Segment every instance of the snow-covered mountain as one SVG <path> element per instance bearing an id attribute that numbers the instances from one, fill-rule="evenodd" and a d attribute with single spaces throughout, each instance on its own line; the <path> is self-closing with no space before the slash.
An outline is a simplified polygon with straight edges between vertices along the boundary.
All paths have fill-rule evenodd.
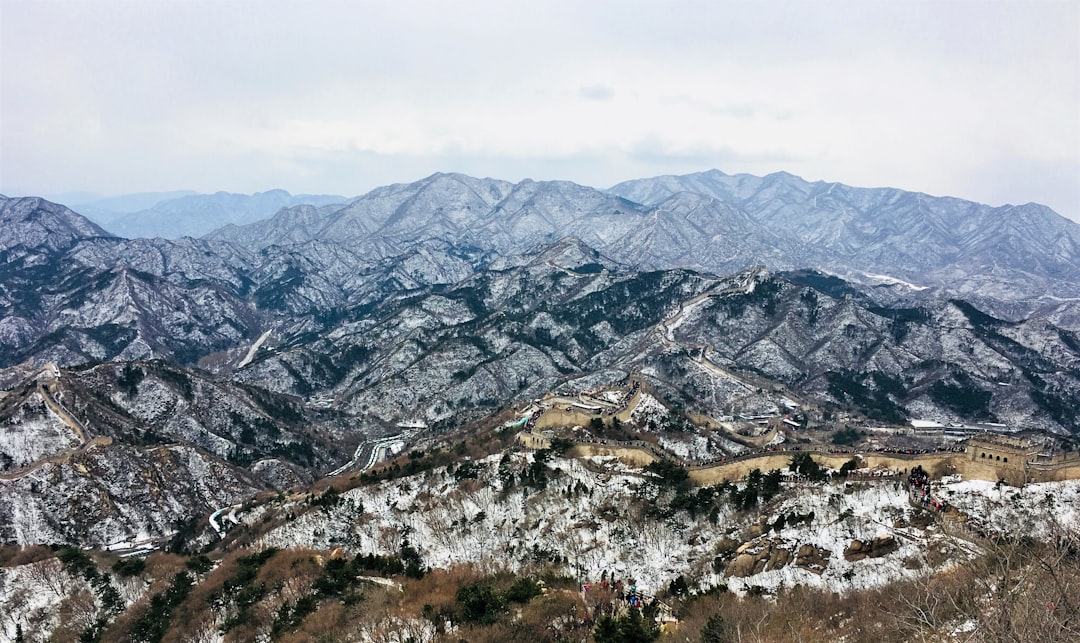
<path id="1" fill-rule="evenodd" d="M 706 196 L 738 210 L 799 248 L 799 254 L 787 258 L 794 267 L 810 267 L 862 279 L 878 273 L 924 286 L 945 286 L 960 294 L 1016 299 L 1075 295 L 1075 284 L 1080 282 L 1080 226 L 1039 204 L 994 207 L 950 197 L 936 197 L 889 188 L 856 188 L 837 183 L 809 182 L 784 172 L 761 177 L 711 172 L 628 181 L 612 187 L 609 192 L 655 207 L 674 196 L 686 192 Z"/>
<path id="2" fill-rule="evenodd" d="M 760 234 L 763 224 L 712 199 L 682 192 L 663 199 L 664 208 L 646 212 L 629 202 L 574 184 L 524 182 L 518 185 L 438 174 L 421 183 L 379 189 L 333 214 L 326 208 L 268 245 L 210 240 L 126 240 L 101 236 L 101 230 L 63 207 L 39 208 L 34 229 L 67 231 L 39 247 L 3 250 L 3 360 L 8 366 L 30 358 L 71 365 L 100 360 L 166 359 L 230 374 L 237 379 L 301 397 L 333 395 L 345 411 L 370 415 L 379 422 L 435 421 L 543 393 L 563 382 L 607 372 L 618 378 L 632 371 L 679 374 L 666 384 L 683 391 L 698 391 L 692 364 L 678 365 L 680 350 L 706 351 L 717 364 L 821 399 L 853 404 L 872 417 L 893 421 L 928 413 L 954 419 L 994 419 L 1061 432 L 1080 429 L 1061 411 L 1079 398 L 1077 335 L 1042 316 L 1019 322 L 1003 321 L 960 299 L 928 298 L 911 305 L 884 305 L 843 282 L 811 271 L 772 276 L 759 270 L 722 279 L 682 268 L 643 273 L 633 267 L 659 263 L 672 246 L 701 247 L 693 262 L 709 263 L 709 251 L 754 260 L 746 245 L 725 242 L 716 220 L 746 235 Z M 930 385 L 939 381 L 982 402 L 961 405 Z M 249 232 L 283 231 L 291 210 L 273 217 L 274 226 L 244 228 Z M 635 257 L 606 237 L 634 238 Z M 486 208 L 502 213 L 479 225 L 473 212 Z M 708 243 L 688 233 L 686 225 L 713 233 Z M 461 244 L 427 238 L 435 228 Z M 756 285 L 749 293 L 728 285 L 749 280 Z M 547 239 L 576 230 L 585 238 Z M 771 247 L 782 254 L 785 241 L 777 235 Z M 664 326 L 678 312 L 678 330 Z M 485 238 L 498 247 L 479 247 Z M 685 403 L 703 404 L 691 394 Z"/>
<path id="3" fill-rule="evenodd" d="M 52 252 L 61 252 L 70 248 L 78 241 L 89 238 L 112 236 L 103 229 L 82 216 L 61 205 L 36 197 L 10 198 L 0 195 L 0 252 L 11 254 L 39 251 Z"/>
<path id="4" fill-rule="evenodd" d="M 400 253 L 416 242 L 435 239 L 488 256 L 521 253 L 563 237 L 575 237 L 609 256 L 637 269 L 690 268 L 724 274 L 761 264 L 775 270 L 807 268 L 828 271 L 865 284 L 908 284 L 911 295 L 928 288 L 943 289 L 954 295 L 1009 301 L 1046 302 L 1080 295 L 1080 226 L 1039 205 L 993 207 L 953 198 L 942 198 L 898 190 L 853 188 L 835 183 L 809 183 L 784 172 L 759 178 L 746 175 L 729 176 L 715 170 L 697 175 L 645 179 L 620 184 L 606 192 L 566 182 L 523 182 L 516 184 L 452 174 L 437 174 L 417 182 L 379 188 L 345 206 L 303 207 L 283 210 L 268 221 L 216 230 L 207 238 L 235 242 L 252 249 L 316 239 L 346 244 L 362 255 Z M 1023 308 L 1030 314 L 1035 302 Z"/>
<path id="5" fill-rule="evenodd" d="M 915 449 L 952 449 L 952 444 L 906 430 L 913 418 L 1039 437 L 1035 444 L 1061 450 L 1080 435 L 1080 319 L 1069 299 L 1078 296 L 1076 226 L 1037 206 L 996 208 L 902 192 L 808 183 L 787 175 L 729 177 L 712 173 L 641 181 L 602 191 L 566 182 L 506 182 L 447 174 L 377 189 L 347 204 L 294 206 L 256 223 L 224 227 L 201 239 L 120 239 L 63 206 L 32 198 L 0 200 L 0 545 L 66 542 L 102 548 L 209 551 L 221 566 L 193 559 L 188 578 L 175 558 L 147 563 L 147 585 L 90 569 L 70 550 L 0 570 L 1 639 L 32 627 L 35 636 L 121 638 L 142 628 L 169 628 L 155 607 L 187 597 L 167 583 L 196 584 L 186 607 L 209 640 L 315 636 L 300 630 L 308 611 L 360 599 L 339 593 L 368 565 L 423 576 L 423 565 L 495 575 L 545 573 L 555 585 L 616 573 L 677 598 L 693 587 L 783 595 L 793 583 L 827 593 L 916 581 L 983 557 L 971 535 L 958 541 L 899 488 L 866 469 L 861 483 L 809 483 L 776 470 L 757 513 L 745 503 L 754 481 L 694 488 L 680 461 L 749 465 L 754 448 L 775 467 L 787 445 L 807 455 L 855 441 L 871 449 L 903 449 L 904 474 Z M 959 509 L 955 520 L 1000 534 L 1023 525 L 1048 538 L 1058 516 L 1071 517 L 1076 483 L 1046 483 L 1009 496 L 991 484 L 937 488 Z M 388 632 L 407 622 L 421 641 L 464 625 L 451 581 L 433 580 L 432 604 L 403 608 Z M 563 445 L 525 454 L 513 436 L 546 403 Z M 649 473 L 587 450 L 610 440 L 662 465 Z M 986 632 L 977 614 L 958 612 L 916 633 Z M 613 404 L 638 396 L 634 411 L 580 419 L 586 394 Z M 543 625 L 585 628 L 563 607 Z M 47 571 L 58 583 L 47 596 L 30 588 Z M 246 559 L 243 547 L 296 547 Z M 33 555 L 0 547 L 2 561 Z M 357 640 L 375 640 L 367 623 L 355 631 Z M 258 566 L 271 558 L 277 571 L 262 576 Z M 365 588 L 401 586 L 382 577 Z M 396 462 L 368 468 L 388 452 Z M 573 447 L 584 457 L 557 457 Z"/>
<path id="6" fill-rule="evenodd" d="M 396 424 L 432 426 L 443 432 L 559 389 L 580 390 L 642 376 L 671 402 L 705 419 L 776 412 L 787 395 L 805 402 L 810 426 L 827 426 L 826 413 L 843 412 L 861 422 L 902 423 L 911 418 L 932 417 L 951 422 L 986 421 L 1066 435 L 1080 430 L 1071 411 L 1080 403 L 1080 337 L 1053 322 L 1060 308 L 1020 321 L 1005 321 L 960 298 L 925 297 L 904 305 L 885 303 L 879 292 L 815 271 L 771 272 L 759 267 L 717 277 L 714 267 L 774 263 L 807 251 L 808 242 L 715 197 L 682 191 L 656 195 L 658 207 L 643 206 L 611 194 L 568 183 L 506 182 L 438 174 L 419 183 L 383 187 L 347 205 L 285 209 L 264 223 L 220 230 L 206 239 L 119 239 L 62 206 L 35 199 L 4 199 L 0 226 L 0 364 L 11 368 L 23 362 L 104 369 L 163 360 L 190 382 L 207 378 L 342 415 L 342 443 L 384 433 Z M 121 406 L 90 420 L 91 404 L 81 408 L 94 436 L 137 448 L 146 429 L 225 464 L 241 448 L 271 454 L 264 433 L 287 437 L 298 430 L 279 417 L 187 423 L 203 413 L 181 395 L 153 413 L 114 400 L 118 378 L 80 376 L 80 398 L 106 398 Z M 40 412 L 16 440 L 26 452 L 4 451 L 13 464 L 34 461 L 73 449 L 68 433 Z M 1031 265 L 1048 284 L 1067 272 L 1071 255 L 1063 250 Z M 295 465 L 310 475 L 345 463 L 328 448 Z M 27 418 L 23 396 L 6 397 L 13 418 Z M 237 397 L 209 384 L 198 388 L 218 401 Z M 265 483 L 252 471 L 237 473 L 252 490 Z M 4 383 L 21 387 L 19 376 L 3 376 Z M 246 425 L 257 435 L 235 435 Z M 901 283 L 881 288 L 912 290 Z"/>

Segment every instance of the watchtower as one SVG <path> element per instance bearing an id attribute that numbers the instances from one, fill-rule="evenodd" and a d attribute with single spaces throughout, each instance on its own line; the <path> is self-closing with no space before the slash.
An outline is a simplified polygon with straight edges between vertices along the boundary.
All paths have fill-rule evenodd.
<path id="1" fill-rule="evenodd" d="M 1040 451 L 1040 446 L 1028 440 L 1008 436 L 994 435 L 985 435 L 969 439 L 966 448 L 966 472 L 968 476 L 987 480 L 1002 479 L 1013 485 L 1021 485 L 1028 480 L 1028 464 Z"/>

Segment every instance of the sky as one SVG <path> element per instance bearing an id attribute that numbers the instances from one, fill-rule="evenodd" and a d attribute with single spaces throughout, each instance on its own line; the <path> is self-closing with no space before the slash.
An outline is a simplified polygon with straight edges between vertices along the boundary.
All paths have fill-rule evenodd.
<path id="1" fill-rule="evenodd" d="M 89 192 L 105 195 L 174 190 L 252 192 L 271 189 L 354 196 L 388 183 L 413 181 L 441 170 L 514 181 L 561 179 L 603 188 L 627 179 L 716 169 L 762 175 L 777 171 L 864 187 L 887 186 L 996 204 L 1038 202 L 1080 221 L 1080 1 L 957 2 L 597 0 L 328 2 L 99 0 L 78 2 L 0 0 L 0 193 L 12 196 Z"/>

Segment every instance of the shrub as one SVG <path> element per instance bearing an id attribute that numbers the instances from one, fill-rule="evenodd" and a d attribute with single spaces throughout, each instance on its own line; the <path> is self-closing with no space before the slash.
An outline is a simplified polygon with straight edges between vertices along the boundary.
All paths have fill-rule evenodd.
<path id="1" fill-rule="evenodd" d="M 541 594 L 540 586 L 536 582 L 529 578 L 519 578 L 514 583 L 506 592 L 505 597 L 509 602 L 520 603 L 527 603 L 533 598 Z"/>
<path id="2" fill-rule="evenodd" d="M 461 606 L 461 614 L 464 621 L 471 623 L 483 625 L 489 625 L 495 622 L 505 608 L 505 600 L 496 590 L 486 583 L 481 582 L 463 586 L 456 594 L 457 601 Z"/>
<path id="3" fill-rule="evenodd" d="M 685 487 L 688 483 L 688 473 L 686 469 L 668 460 L 655 460 L 645 467 L 647 470 L 659 476 L 662 484 L 666 486 L 677 487 Z"/>
<path id="4" fill-rule="evenodd" d="M 181 572 L 175 576 L 171 586 L 163 592 L 155 595 L 151 599 L 147 610 L 132 624 L 129 633 L 132 640 L 142 643 L 154 643 L 160 641 L 169 628 L 170 619 L 175 608 L 185 600 L 192 587 L 192 578 L 187 572 Z"/>
<path id="5" fill-rule="evenodd" d="M 836 445 L 847 446 L 853 446 L 860 438 L 862 434 L 858 431 L 850 428 L 845 428 L 834 433 L 831 439 L 831 442 Z"/>
<path id="6" fill-rule="evenodd" d="M 202 554 L 187 559 L 186 564 L 187 568 L 199 574 L 205 573 L 209 571 L 213 568 L 213 563 L 208 557 Z"/>

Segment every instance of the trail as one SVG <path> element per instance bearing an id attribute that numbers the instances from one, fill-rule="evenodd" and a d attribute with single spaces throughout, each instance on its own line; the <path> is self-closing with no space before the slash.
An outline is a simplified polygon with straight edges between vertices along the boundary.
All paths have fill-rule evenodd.
<path id="1" fill-rule="evenodd" d="M 74 417 L 60 402 L 56 400 L 49 387 L 56 387 L 55 382 L 49 385 L 39 382 L 37 388 L 49 409 L 67 425 L 77 437 L 80 443 L 80 447 L 85 445 L 87 441 L 85 428 L 81 421 Z"/>

